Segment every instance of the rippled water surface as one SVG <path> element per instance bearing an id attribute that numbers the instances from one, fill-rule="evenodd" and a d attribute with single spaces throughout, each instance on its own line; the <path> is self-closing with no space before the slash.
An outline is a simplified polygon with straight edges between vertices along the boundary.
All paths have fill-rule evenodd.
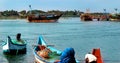
<path id="1" fill-rule="evenodd" d="M 120 27 L 120 22 L 101 21 L 90 21 L 88 22 L 80 21 L 80 18 L 60 18 L 58 22 L 59 23 L 28 23 L 27 20 L 0 20 L 0 56 L 0 63 L 33 63 L 34 61 L 33 49 L 33 45 L 36 45 L 36 42 L 39 35 L 43 35 L 44 38 L 48 44 L 56 45 L 54 47 L 60 50 L 63 50 L 68 47 L 73 47 L 75 50 L 76 54 L 75 54 L 77 59 L 78 59 L 83 63 L 84 57 L 86 53 L 92 51 L 93 48 L 99 48 L 101 49 L 101 53 L 104 61 L 104 63 L 120 63 Z M 21 55 L 4 55 L 2 52 L 2 44 L 5 42 L 8 35 L 12 37 L 10 38 L 15 38 L 15 37 L 17 33 L 21 33 L 22 34 L 22 38 L 26 40 L 27 42 L 27 54 Z"/>

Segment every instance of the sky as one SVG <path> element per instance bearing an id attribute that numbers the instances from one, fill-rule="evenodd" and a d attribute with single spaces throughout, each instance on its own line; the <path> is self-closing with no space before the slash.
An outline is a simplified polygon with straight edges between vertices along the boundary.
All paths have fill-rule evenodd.
<path id="1" fill-rule="evenodd" d="M 104 12 L 103 9 L 106 9 L 107 12 L 115 12 L 115 10 L 113 9 L 117 8 L 119 12 L 120 8 L 119 9 L 120 5 L 120 0 L 0 0 L 0 11 L 9 10 L 15 10 L 19 11 L 24 10 L 30 10 L 29 5 L 31 5 L 33 11 L 35 9 L 46 11 L 51 10 L 59 10 L 63 11 L 70 10 L 79 10 L 84 12 L 87 10 L 85 9 L 90 9 L 90 12 Z"/>

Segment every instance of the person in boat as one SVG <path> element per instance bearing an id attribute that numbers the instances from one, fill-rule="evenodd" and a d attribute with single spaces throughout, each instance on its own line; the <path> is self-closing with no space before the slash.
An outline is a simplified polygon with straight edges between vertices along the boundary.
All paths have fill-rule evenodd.
<path id="1" fill-rule="evenodd" d="M 49 50 L 46 46 L 42 45 L 39 45 L 38 47 L 40 50 L 36 53 L 39 55 L 44 58 L 49 58 L 49 54 L 52 53 L 50 49 Z"/>
<path id="2" fill-rule="evenodd" d="M 22 43 L 23 45 L 24 43 L 24 42 L 21 38 L 21 33 L 19 33 L 16 35 L 16 39 L 17 41 Z"/>
<path id="3" fill-rule="evenodd" d="M 92 54 L 90 52 L 86 54 L 85 57 L 85 63 L 97 63 L 97 57 Z"/>
<path id="4" fill-rule="evenodd" d="M 62 53 L 60 59 L 61 60 L 57 60 L 53 63 L 76 63 L 75 56 L 74 58 L 75 52 L 73 48 L 66 48 Z"/>

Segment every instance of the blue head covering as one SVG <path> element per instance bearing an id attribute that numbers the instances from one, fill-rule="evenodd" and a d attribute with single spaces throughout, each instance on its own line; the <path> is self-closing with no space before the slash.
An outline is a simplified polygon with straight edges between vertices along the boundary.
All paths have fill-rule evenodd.
<path id="1" fill-rule="evenodd" d="M 57 63 L 76 63 L 75 58 L 74 59 L 75 52 L 73 48 L 66 48 L 62 53 L 61 57 L 60 58 L 60 62 Z"/>

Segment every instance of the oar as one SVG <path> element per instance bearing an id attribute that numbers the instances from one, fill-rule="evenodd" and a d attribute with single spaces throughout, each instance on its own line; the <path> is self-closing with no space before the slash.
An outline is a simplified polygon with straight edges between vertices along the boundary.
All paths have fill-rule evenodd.
<path id="1" fill-rule="evenodd" d="M 39 46 L 37 45 L 32 45 L 33 48 Z"/>
<path id="2" fill-rule="evenodd" d="M 50 44 L 46 46 L 50 46 L 54 47 L 55 45 Z"/>
<path id="3" fill-rule="evenodd" d="M 32 47 L 37 47 L 39 45 L 34 45 L 36 44 L 32 45 Z M 56 45 L 50 45 L 52 44 L 48 45 L 47 46 L 47 47 L 50 46 L 54 47 Z"/>

